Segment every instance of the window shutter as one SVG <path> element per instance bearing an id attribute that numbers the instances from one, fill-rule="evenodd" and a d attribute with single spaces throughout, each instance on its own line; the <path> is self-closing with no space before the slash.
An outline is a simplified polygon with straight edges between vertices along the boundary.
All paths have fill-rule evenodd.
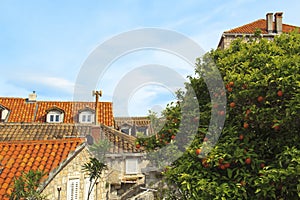
<path id="1" fill-rule="evenodd" d="M 67 200 L 79 200 L 79 179 L 70 179 L 68 182 L 67 196 Z"/>
<path id="2" fill-rule="evenodd" d="M 85 178 L 85 183 L 84 188 L 85 192 L 84 193 L 85 195 L 84 200 L 86 200 L 88 196 L 88 192 L 90 185 L 90 180 L 89 178 Z M 90 195 L 89 200 L 95 200 L 95 189 L 96 185 L 95 185 Z M 94 184 L 94 181 L 92 181 L 92 184 Z"/>
<path id="3" fill-rule="evenodd" d="M 126 174 L 137 174 L 138 172 L 138 160 L 135 158 L 129 158 L 131 159 L 126 159 Z"/>

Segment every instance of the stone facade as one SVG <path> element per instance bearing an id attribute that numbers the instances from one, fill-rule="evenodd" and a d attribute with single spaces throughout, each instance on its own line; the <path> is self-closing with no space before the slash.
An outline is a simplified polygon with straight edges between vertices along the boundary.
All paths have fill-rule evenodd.
<path id="1" fill-rule="evenodd" d="M 225 49 L 229 47 L 231 42 L 235 39 L 238 38 L 242 37 L 246 40 L 245 41 L 259 33 L 261 38 L 264 38 L 268 40 L 273 40 L 275 36 L 284 33 L 288 33 L 298 29 L 298 32 L 300 32 L 300 27 L 298 27 L 291 25 L 282 23 L 283 13 L 281 12 L 276 12 L 274 15 L 274 21 L 273 18 L 273 13 L 267 13 L 265 19 L 260 19 L 250 23 L 241 26 L 224 32 L 223 33 L 218 45 L 218 48 L 223 49 Z"/>
<path id="2" fill-rule="evenodd" d="M 124 154 L 108 154 L 106 161 L 108 168 L 103 174 L 102 179 L 97 183 L 93 192 L 94 197 L 90 199 L 105 200 L 109 199 L 114 200 L 129 199 L 136 195 L 141 196 L 144 191 L 141 191 L 140 187 L 145 186 L 145 176 L 142 172 L 142 169 L 147 167 L 148 161 L 144 159 L 144 158 L 142 153 L 126 153 Z M 76 151 L 63 163 L 49 175 L 48 182 L 45 183 L 42 194 L 46 195 L 48 200 L 68 200 L 68 188 L 71 180 L 77 179 L 79 183 L 78 188 L 78 200 L 85 200 L 88 187 L 86 182 L 89 178 L 87 174 L 82 171 L 82 165 L 88 161 L 91 156 L 91 154 L 85 146 L 80 152 L 76 153 Z M 150 195 L 145 193 L 146 196 Z"/>
<path id="3" fill-rule="evenodd" d="M 245 35 L 229 34 L 223 34 L 222 38 L 219 44 L 218 48 L 222 49 L 226 49 L 229 48 L 229 47 L 233 40 L 237 39 L 238 38 L 243 38 L 243 41 L 248 42 L 250 38 L 254 36 L 252 33 L 252 35 L 248 35 L 244 34 Z M 261 37 L 268 40 L 273 40 L 275 35 L 268 34 L 266 35 L 261 34 Z"/>
<path id="4" fill-rule="evenodd" d="M 79 179 L 78 198 L 79 200 L 83 200 L 86 198 L 85 195 L 87 190 L 87 186 L 86 181 L 89 178 L 87 174 L 82 172 L 82 165 L 88 161 L 91 155 L 85 147 L 84 149 L 74 156 L 74 158 L 69 161 L 65 165 L 60 167 L 55 171 L 50 174 L 49 179 L 49 183 L 47 184 L 42 192 L 42 194 L 46 195 L 48 200 L 56 200 L 58 199 L 63 200 L 67 200 L 68 192 L 68 182 L 73 179 Z M 104 176 L 99 182 L 99 183 L 95 185 L 94 195 L 94 199 L 102 200 L 106 199 L 108 188 L 106 184 Z M 60 187 L 60 192 L 59 190 Z"/>
<path id="5" fill-rule="evenodd" d="M 148 161 L 144 159 L 143 154 L 139 153 L 127 153 L 125 154 L 111 154 L 107 155 L 107 160 L 109 171 L 108 173 L 110 174 L 107 180 L 109 184 L 109 199 L 128 199 L 131 197 L 136 195 L 141 192 L 140 187 L 145 185 L 145 175 L 142 173 L 142 169 L 146 167 L 148 163 Z"/>

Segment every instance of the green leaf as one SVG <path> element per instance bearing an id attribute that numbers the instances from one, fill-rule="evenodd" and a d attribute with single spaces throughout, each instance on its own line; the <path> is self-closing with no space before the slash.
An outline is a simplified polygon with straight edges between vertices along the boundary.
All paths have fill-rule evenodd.
<path id="1" fill-rule="evenodd" d="M 231 169 L 227 169 L 227 173 L 229 178 L 231 179 L 232 177 L 232 170 Z"/>

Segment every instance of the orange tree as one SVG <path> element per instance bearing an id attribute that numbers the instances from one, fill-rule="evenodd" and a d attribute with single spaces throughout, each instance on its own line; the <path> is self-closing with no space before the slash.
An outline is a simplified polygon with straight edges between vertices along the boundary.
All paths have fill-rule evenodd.
<path id="1" fill-rule="evenodd" d="M 235 40 L 227 50 L 213 50 L 197 61 L 195 70 L 196 76 L 190 77 L 189 84 L 195 92 L 199 103 L 200 115 L 194 121 L 199 120 L 198 132 L 191 145 L 185 148 L 184 154 L 165 169 L 163 175 L 170 187 L 169 199 L 300 199 L 300 84 L 300 35 L 296 32 L 289 34 L 283 34 L 277 37 L 271 42 L 257 37 L 245 42 L 241 39 Z M 180 113 L 180 105 L 178 104 L 168 106 L 164 114 L 168 118 L 163 128 L 154 137 L 138 139 L 137 144 L 149 151 L 163 146 L 171 141 L 177 142 L 178 124 L 184 120 Z M 203 78 L 206 74 L 201 70 L 212 63 L 216 65 L 223 78 L 226 94 L 214 92 L 215 97 L 227 95 L 226 112 L 224 112 L 224 107 L 210 101 L 210 96 Z M 227 118 L 217 143 L 208 153 L 202 152 L 205 146 L 209 145 L 211 136 L 206 129 L 210 119 L 212 107 L 219 109 L 218 115 L 223 115 Z"/>

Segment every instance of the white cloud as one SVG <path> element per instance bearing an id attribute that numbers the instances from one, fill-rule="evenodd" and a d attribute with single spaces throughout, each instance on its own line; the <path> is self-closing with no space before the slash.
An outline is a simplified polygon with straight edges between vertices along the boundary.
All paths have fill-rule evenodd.
<path id="1" fill-rule="evenodd" d="M 32 87 L 38 87 L 36 88 L 41 89 L 43 88 L 47 90 L 57 91 L 59 93 L 63 92 L 69 95 L 73 93 L 74 89 L 74 83 L 66 79 L 58 77 L 50 76 L 39 74 L 29 74 L 31 75 L 27 75 L 20 77 L 18 77 L 16 81 L 15 79 L 16 84 L 20 84 L 29 85 Z M 49 94 L 50 96 L 52 95 L 50 94 Z"/>
<path id="2" fill-rule="evenodd" d="M 149 110 L 153 110 L 157 111 L 158 108 L 162 109 L 161 110 L 165 108 L 167 104 L 171 102 L 176 100 L 175 94 L 171 91 L 166 88 L 158 86 L 152 86 L 154 85 L 150 86 L 143 87 L 138 90 L 133 94 L 129 100 L 128 105 L 128 112 L 129 116 L 134 116 L 145 115 Z"/>

